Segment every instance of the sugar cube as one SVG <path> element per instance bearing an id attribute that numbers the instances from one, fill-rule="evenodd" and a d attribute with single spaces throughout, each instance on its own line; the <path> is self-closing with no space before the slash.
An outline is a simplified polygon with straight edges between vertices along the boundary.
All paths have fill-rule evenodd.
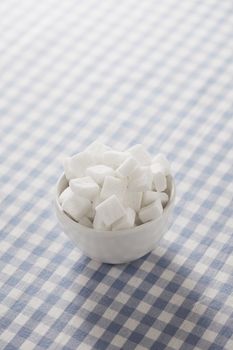
<path id="1" fill-rule="evenodd" d="M 104 181 L 105 176 L 112 175 L 112 176 L 114 175 L 114 171 L 112 168 L 105 165 L 94 165 L 96 166 L 88 167 L 86 170 L 86 175 L 87 175 L 93 178 L 94 181 L 96 181 L 96 183 L 102 186 L 102 185 Z"/>
<path id="2" fill-rule="evenodd" d="M 142 206 L 144 207 L 150 204 L 156 200 L 160 199 L 160 197 L 159 192 L 151 191 L 145 191 L 143 194 L 142 202 Z"/>
<path id="3" fill-rule="evenodd" d="M 76 176 L 72 169 L 71 168 L 71 157 L 67 157 L 63 159 L 63 165 L 65 176 L 68 181 L 76 177 Z"/>
<path id="4" fill-rule="evenodd" d="M 75 175 L 75 177 L 81 177 L 85 175 L 85 172 L 87 168 L 94 165 L 95 163 L 95 161 L 92 154 L 89 152 L 85 151 L 77 154 L 70 158 L 70 166 L 71 170 Z"/>
<path id="5" fill-rule="evenodd" d="M 171 168 L 169 162 L 166 157 L 162 154 L 159 154 L 155 156 L 152 161 L 152 164 L 157 164 L 158 162 L 163 169 L 165 176 L 170 175 L 171 173 Z"/>
<path id="6" fill-rule="evenodd" d="M 142 208 L 139 213 L 139 217 L 142 222 L 144 223 L 149 221 L 154 220 L 161 216 L 163 212 L 163 208 L 160 200 L 157 200 L 147 206 Z"/>
<path id="7" fill-rule="evenodd" d="M 104 199 L 103 200 L 100 196 L 100 194 L 96 196 L 92 201 L 92 207 L 95 209 L 96 206 L 101 203 Z"/>
<path id="8" fill-rule="evenodd" d="M 82 217 L 89 211 L 91 207 L 91 203 L 88 199 L 81 197 L 77 197 L 73 195 L 74 196 L 65 199 L 62 204 L 62 209 L 75 220 L 77 221 Z"/>
<path id="9" fill-rule="evenodd" d="M 127 208 L 126 210 L 126 214 L 121 218 L 115 222 L 112 226 L 112 230 L 119 230 L 126 229 L 130 228 L 134 226 L 135 218 L 135 211 L 131 208 Z"/>
<path id="10" fill-rule="evenodd" d="M 151 190 L 153 177 L 150 167 L 142 167 L 138 168 L 133 172 L 129 178 L 129 180 L 128 189 L 131 191 L 141 192 L 149 190 Z"/>
<path id="11" fill-rule="evenodd" d="M 103 186 L 100 193 L 100 197 L 103 199 L 105 199 L 115 194 L 121 201 L 123 198 L 126 190 L 127 182 L 125 179 L 121 179 L 111 176 L 106 176 L 104 180 Z"/>
<path id="12" fill-rule="evenodd" d="M 133 209 L 137 212 L 139 211 L 141 207 L 142 199 L 143 192 L 138 192 L 126 191 L 124 198 L 123 203 L 125 207 L 129 207 Z"/>
<path id="13" fill-rule="evenodd" d="M 93 222 L 93 228 L 97 230 L 106 231 L 111 230 L 111 225 L 108 226 L 103 223 L 105 222 L 103 222 L 101 213 L 97 212 L 96 212 Z"/>
<path id="14" fill-rule="evenodd" d="M 152 167 L 153 178 L 153 182 L 155 190 L 161 192 L 166 190 L 167 186 L 167 181 L 166 177 L 161 169 L 158 168 L 157 170 Z"/>
<path id="15" fill-rule="evenodd" d="M 126 152 L 115 151 L 111 150 L 112 151 L 106 151 L 103 155 L 104 160 L 104 164 L 111 167 L 115 169 L 121 165 L 126 159 L 128 155 Z"/>
<path id="16" fill-rule="evenodd" d="M 151 164 L 151 157 L 148 151 L 140 144 L 137 144 L 133 146 L 127 151 L 142 165 L 145 166 L 147 166 Z"/>
<path id="17" fill-rule="evenodd" d="M 147 191 L 143 193 L 142 205 L 143 207 L 148 205 L 157 200 L 160 199 L 163 206 L 164 208 L 168 201 L 168 197 L 167 193 L 163 192 L 149 191 Z"/>
<path id="18" fill-rule="evenodd" d="M 86 150 L 92 154 L 95 159 L 97 165 L 98 164 L 104 164 L 104 160 L 103 156 L 105 152 L 111 150 L 111 148 L 102 143 L 98 141 L 96 141 L 94 142 L 88 146 Z"/>
<path id="19" fill-rule="evenodd" d="M 126 177 L 132 174 L 136 169 L 139 165 L 138 161 L 134 158 L 130 156 L 131 157 L 127 157 L 123 163 L 117 168 L 116 173 L 122 177 Z"/>
<path id="20" fill-rule="evenodd" d="M 94 199 L 99 192 L 99 187 L 95 181 L 89 176 L 87 176 L 85 177 L 79 178 L 70 180 L 69 185 L 72 191 L 78 196 L 84 197 L 90 200 Z"/>
<path id="21" fill-rule="evenodd" d="M 106 226 L 110 226 L 111 225 L 123 216 L 125 215 L 125 210 L 122 204 L 116 195 L 112 195 L 97 206 L 95 207 L 96 211 Z"/>
<path id="22" fill-rule="evenodd" d="M 68 198 L 73 196 L 73 192 L 71 190 L 69 186 L 60 194 L 59 199 L 59 203 L 62 204 L 64 200 Z"/>

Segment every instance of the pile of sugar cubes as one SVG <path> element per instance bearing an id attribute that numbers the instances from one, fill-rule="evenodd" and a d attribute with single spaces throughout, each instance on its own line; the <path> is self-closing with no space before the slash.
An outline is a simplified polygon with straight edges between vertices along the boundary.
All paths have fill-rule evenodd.
<path id="1" fill-rule="evenodd" d="M 167 176 L 171 174 L 169 162 L 162 154 L 159 154 L 152 159 L 147 150 L 140 144 L 135 145 L 124 152 L 115 150 L 97 141 L 88 146 L 86 150 L 64 160 L 64 172 L 69 185 L 60 195 L 59 200 L 63 211 L 80 224 L 98 230 L 120 230 L 134 227 L 155 219 L 162 215 L 165 206 L 169 199 L 167 191 Z"/>

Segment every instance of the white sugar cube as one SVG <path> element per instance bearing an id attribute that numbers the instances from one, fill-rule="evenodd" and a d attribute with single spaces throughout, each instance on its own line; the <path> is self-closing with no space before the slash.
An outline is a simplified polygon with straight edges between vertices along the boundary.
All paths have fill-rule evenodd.
<path id="1" fill-rule="evenodd" d="M 142 206 L 144 207 L 150 204 L 156 200 L 160 199 L 159 192 L 151 191 L 145 191 L 143 194 L 142 202 Z"/>
<path id="2" fill-rule="evenodd" d="M 140 144 L 137 144 L 133 146 L 127 151 L 142 165 L 145 166 L 147 166 L 151 164 L 151 157 L 148 151 Z"/>
<path id="3" fill-rule="evenodd" d="M 131 191 L 142 192 L 153 189 L 152 188 L 152 184 L 153 176 L 150 167 L 142 167 L 138 168 L 133 172 L 129 178 L 129 180 L 128 189 Z"/>
<path id="4" fill-rule="evenodd" d="M 99 192 L 99 187 L 95 181 L 89 176 L 88 176 L 80 178 L 74 179 L 72 179 L 69 183 L 69 185 L 74 194 L 78 196 L 84 197 L 90 200 L 94 199 L 97 195 Z"/>
<path id="5" fill-rule="evenodd" d="M 111 150 L 111 148 L 102 143 L 98 141 L 95 141 L 86 148 L 86 151 L 90 152 L 93 156 L 95 158 L 96 164 L 102 164 L 104 163 L 104 159 L 103 156 L 105 152 Z"/>
<path id="6" fill-rule="evenodd" d="M 139 213 L 139 216 L 140 220 L 144 223 L 149 221 L 154 220 L 161 216 L 163 212 L 163 208 L 160 200 L 156 200 L 156 201 L 147 206 L 142 208 Z"/>
<path id="7" fill-rule="evenodd" d="M 133 209 L 137 212 L 140 210 L 142 201 L 142 197 L 143 193 L 142 192 L 138 192 L 126 191 L 125 196 L 123 202 L 123 203 L 125 207 L 129 207 Z"/>
<path id="8" fill-rule="evenodd" d="M 122 177 L 126 177 L 132 174 L 136 169 L 139 165 L 138 161 L 134 158 L 130 156 L 131 157 L 127 157 L 123 163 L 117 168 L 116 173 Z"/>
<path id="9" fill-rule="evenodd" d="M 60 194 L 59 199 L 59 203 L 62 204 L 64 200 L 65 200 L 73 196 L 73 192 L 71 190 L 69 186 Z"/>
<path id="10" fill-rule="evenodd" d="M 168 201 L 168 196 L 165 192 L 147 191 L 143 193 L 142 205 L 143 207 L 146 206 L 159 199 L 164 207 Z"/>
<path id="11" fill-rule="evenodd" d="M 91 221 L 88 217 L 85 216 L 83 217 L 78 220 L 79 224 L 80 224 L 87 227 L 92 228 L 93 226 L 92 222 Z"/>
<path id="12" fill-rule="evenodd" d="M 161 167 L 155 164 L 151 166 L 151 170 L 153 175 L 153 181 L 154 189 L 157 191 L 161 192 L 166 190 L 167 186 L 167 180 L 163 170 Z"/>
<path id="13" fill-rule="evenodd" d="M 93 178 L 94 181 L 98 184 L 102 186 L 105 177 L 109 175 L 113 176 L 114 175 L 114 171 L 112 168 L 105 165 L 96 165 L 86 169 L 86 175 L 87 175 Z"/>
<path id="14" fill-rule="evenodd" d="M 153 174 L 157 173 L 158 172 L 162 172 L 166 177 L 165 173 L 165 170 L 161 164 L 157 162 L 158 163 L 153 163 L 150 167 Z"/>
<path id="15" fill-rule="evenodd" d="M 90 152 L 84 151 L 86 152 L 81 152 L 71 157 L 70 164 L 71 171 L 75 174 L 75 177 L 83 177 L 87 168 L 94 165 L 95 163 L 95 161 L 92 154 Z"/>
<path id="16" fill-rule="evenodd" d="M 96 196 L 92 201 L 92 206 L 95 210 L 95 207 L 101 203 L 104 199 L 100 198 L 100 194 Z"/>
<path id="17" fill-rule="evenodd" d="M 81 197 L 76 197 L 74 194 L 73 196 L 68 198 L 63 201 L 62 205 L 62 209 L 75 220 L 77 221 L 82 217 L 89 211 L 91 207 L 91 203 L 88 199 Z"/>
<path id="18" fill-rule="evenodd" d="M 106 231 L 111 230 L 111 225 L 108 226 L 104 224 L 103 220 L 102 219 L 102 215 L 98 212 L 96 212 L 93 222 L 93 228 L 96 230 Z"/>
<path id="19" fill-rule="evenodd" d="M 113 150 L 105 152 L 103 156 L 104 160 L 104 164 L 111 167 L 115 169 L 121 165 L 126 159 L 128 156 L 127 152 L 114 151 Z"/>
<path id="20" fill-rule="evenodd" d="M 153 164 L 158 164 L 158 162 L 163 169 L 163 171 L 165 175 L 166 176 L 171 174 L 171 168 L 169 162 L 166 157 L 162 154 L 159 154 L 153 158 L 152 163 Z"/>
<path id="21" fill-rule="evenodd" d="M 126 210 L 126 214 L 120 219 L 115 222 L 112 226 L 112 230 L 118 230 L 127 229 L 133 227 L 135 222 L 135 211 L 131 208 L 127 208 Z"/>
<path id="22" fill-rule="evenodd" d="M 71 168 L 71 157 L 67 157 L 63 159 L 63 165 L 65 176 L 68 181 L 76 177 L 76 176 L 72 169 Z"/>
<path id="23" fill-rule="evenodd" d="M 115 194 L 121 200 L 123 199 L 126 189 L 127 184 L 127 180 L 125 179 L 121 179 L 111 176 L 106 176 L 104 180 L 103 186 L 100 193 L 100 198 L 105 199 Z"/>
<path id="24" fill-rule="evenodd" d="M 122 204 L 116 195 L 112 195 L 112 196 L 108 198 L 102 202 L 95 208 L 99 216 L 100 214 L 101 221 L 103 221 L 106 226 L 110 226 L 111 225 L 123 216 L 125 215 L 125 210 Z"/>

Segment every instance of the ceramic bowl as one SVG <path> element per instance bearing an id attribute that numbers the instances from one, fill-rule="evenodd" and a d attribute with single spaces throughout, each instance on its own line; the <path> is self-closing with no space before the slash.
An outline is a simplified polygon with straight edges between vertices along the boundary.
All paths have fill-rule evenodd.
<path id="1" fill-rule="evenodd" d="M 158 244 L 158 242 L 167 230 L 169 225 L 171 214 L 175 199 L 175 184 L 173 178 L 169 176 L 168 179 L 168 190 L 169 200 L 165 207 L 162 215 L 155 220 L 140 225 L 133 228 L 116 231 L 100 231 L 81 225 L 72 219 L 63 211 L 59 201 L 59 196 L 64 189 L 68 186 L 64 173 L 59 179 L 56 185 L 56 191 L 54 201 L 56 214 L 58 221 L 64 232 L 74 243 L 81 252 L 92 259 L 105 263 L 116 264 L 129 262 L 137 259 L 154 250 Z"/>

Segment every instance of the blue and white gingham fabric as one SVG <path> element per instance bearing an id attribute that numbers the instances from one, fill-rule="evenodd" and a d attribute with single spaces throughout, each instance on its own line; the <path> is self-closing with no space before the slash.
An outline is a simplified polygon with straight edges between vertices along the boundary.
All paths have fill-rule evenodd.
<path id="1" fill-rule="evenodd" d="M 60 350 L 95 349 L 212 350 L 233 349 L 233 62 L 233 0 L 182 1 L 174 0 L 157 1 L 149 0 L 103 1 L 7 0 L 0 4 L 0 237 L 0 350 Z M 115 266 L 97 263 L 82 255 L 69 240 L 58 226 L 51 203 L 54 185 L 62 170 L 60 158 L 82 150 L 97 138 L 119 149 L 123 149 L 135 143 L 142 143 L 153 153 L 164 152 L 171 162 L 177 185 L 177 197 L 172 226 L 152 253 L 130 264 Z"/>

